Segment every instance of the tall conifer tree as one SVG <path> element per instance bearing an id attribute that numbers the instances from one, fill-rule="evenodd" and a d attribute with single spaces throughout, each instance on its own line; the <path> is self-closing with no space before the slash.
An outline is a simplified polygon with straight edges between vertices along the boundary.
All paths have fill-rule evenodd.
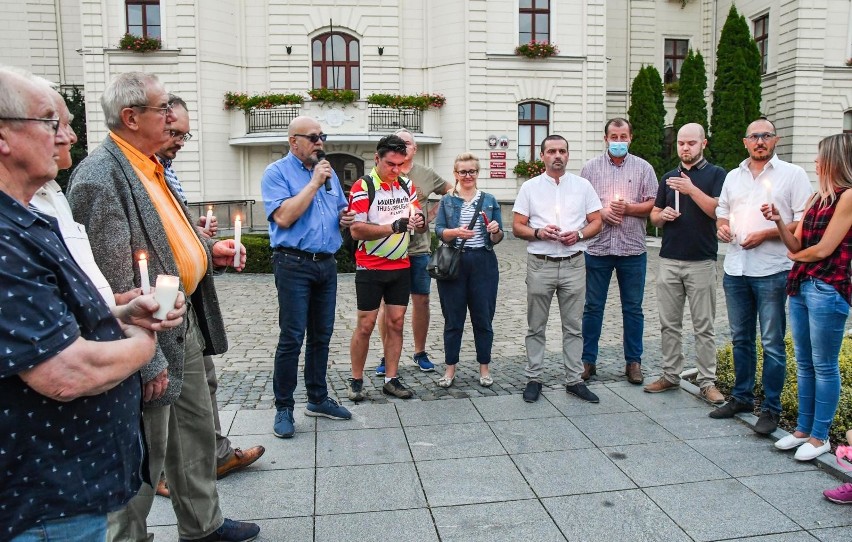
<path id="1" fill-rule="evenodd" d="M 631 103 L 627 114 L 633 128 L 633 136 L 630 148 L 631 153 L 648 161 L 654 168 L 658 178 L 664 173 L 664 162 L 662 156 L 665 120 L 665 108 L 663 102 L 663 88 L 661 76 L 654 66 L 643 66 L 635 77 L 631 87 Z"/>
<path id="2" fill-rule="evenodd" d="M 678 98 L 676 104 L 676 110 L 672 127 L 674 134 L 674 138 L 670 168 L 675 168 L 679 161 L 677 152 L 676 135 L 682 126 L 689 123 L 697 123 L 702 125 L 707 133 L 708 129 L 707 106 L 705 95 L 707 84 L 706 68 L 703 57 L 700 52 L 690 50 L 682 65 L 678 85 Z"/>

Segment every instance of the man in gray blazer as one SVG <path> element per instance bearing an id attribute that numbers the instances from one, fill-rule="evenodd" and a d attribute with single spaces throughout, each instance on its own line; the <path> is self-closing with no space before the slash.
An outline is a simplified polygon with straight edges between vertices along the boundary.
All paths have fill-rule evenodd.
<path id="1" fill-rule="evenodd" d="M 151 276 L 176 275 L 190 304 L 185 325 L 158 334 L 156 352 L 151 362 L 141 370 L 147 402 L 142 406 L 151 480 L 157 480 L 162 469 L 169 480 L 180 540 L 227 541 L 253 541 L 260 529 L 256 524 L 232 521 L 222 517 L 216 485 L 215 437 L 212 410 L 201 355 L 225 353 L 227 342 L 212 276 L 213 266 L 225 266 L 235 258 L 234 240 L 215 241 L 200 237 L 192 226 L 188 210 L 164 178 L 162 166 L 154 155 L 168 140 L 175 117 L 169 105 L 166 90 L 154 75 L 134 72 L 118 75 L 106 88 L 100 100 L 110 134 L 73 172 L 68 197 L 76 220 L 86 226 L 95 258 L 114 291 L 127 291 L 141 284 L 137 256 L 146 254 Z M 110 515 L 109 540 L 147 540 L 146 519 L 153 501 L 154 489 L 146 484 L 125 509 Z"/>

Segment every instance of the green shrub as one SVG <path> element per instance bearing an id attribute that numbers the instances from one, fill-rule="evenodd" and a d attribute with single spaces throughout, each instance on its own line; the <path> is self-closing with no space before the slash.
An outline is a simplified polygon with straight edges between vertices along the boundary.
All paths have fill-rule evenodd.
<path id="1" fill-rule="evenodd" d="M 428 94 L 424 93 L 417 95 L 405 95 L 376 93 L 372 94 L 367 97 L 367 104 L 392 108 L 411 108 L 421 110 L 425 110 L 431 108 L 439 108 L 446 104 L 446 98 L 440 94 Z"/>
<path id="2" fill-rule="evenodd" d="M 830 440 L 834 442 L 845 442 L 845 431 L 852 428 L 852 338 L 845 337 L 842 344 L 839 361 L 841 381 L 841 391 L 840 402 L 830 432 Z M 790 427 L 795 427 L 798 413 L 796 363 L 791 336 L 785 337 L 785 347 L 787 355 L 787 369 L 784 387 L 781 394 L 782 420 Z M 734 384 L 734 376 L 732 344 L 728 343 L 717 350 L 717 387 L 728 396 Z M 763 396 L 762 377 L 763 349 L 759 339 L 757 345 L 757 363 L 755 395 L 759 397 Z"/>
<path id="3" fill-rule="evenodd" d="M 345 104 L 351 103 L 355 101 L 357 97 L 356 91 L 344 89 L 338 89 L 319 88 L 306 91 L 313 101 L 318 101 L 335 102 Z"/>
<path id="4" fill-rule="evenodd" d="M 287 105 L 301 105 L 304 101 L 304 97 L 295 93 L 285 94 L 279 93 L 259 94 L 250 96 L 245 93 L 241 93 L 225 92 L 224 106 L 226 110 L 241 109 L 248 113 L 253 109 L 269 109 L 276 106 Z"/>
<path id="5" fill-rule="evenodd" d="M 118 49 L 137 52 L 143 52 L 156 51 L 162 49 L 162 41 L 158 38 L 141 37 L 129 33 L 125 33 L 120 40 L 118 45 Z"/>
<path id="6" fill-rule="evenodd" d="M 544 173 L 546 168 L 544 162 L 540 160 L 531 160 L 529 161 L 519 161 L 513 169 L 514 174 L 520 177 L 530 178 L 535 177 Z"/>

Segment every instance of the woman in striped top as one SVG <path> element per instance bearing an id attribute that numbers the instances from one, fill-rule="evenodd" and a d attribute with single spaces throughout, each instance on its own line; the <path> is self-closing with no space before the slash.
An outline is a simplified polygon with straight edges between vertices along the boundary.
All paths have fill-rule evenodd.
<path id="1" fill-rule="evenodd" d="M 487 387 L 493 384 L 489 368 L 493 338 L 492 321 L 495 313 L 499 274 L 497 260 L 492 247 L 503 239 L 502 221 L 499 204 L 494 196 L 481 191 L 476 187 L 480 161 L 471 153 L 464 153 L 457 156 L 454 163 L 455 186 L 453 191 L 442 199 L 436 218 L 436 235 L 445 243 L 457 246 L 465 240 L 458 275 L 455 279 L 438 281 L 438 289 L 442 311 L 445 320 L 444 339 L 446 370 L 437 385 L 447 388 L 452 385 L 455 377 L 466 316 L 469 309 L 472 324 L 477 361 L 480 365 L 480 385 Z M 469 227 L 481 198 L 481 215 L 476 217 L 473 227 Z"/>
<path id="2" fill-rule="evenodd" d="M 795 262 L 787 280 L 791 327 L 797 364 L 798 397 L 799 405 L 796 432 L 776 442 L 775 447 L 786 450 L 797 448 L 795 459 L 803 461 L 811 460 L 830 450 L 828 433 L 838 405 L 841 388 L 838 359 L 852 295 L 852 284 L 850 280 L 850 263 L 852 259 L 852 147 L 852 134 L 837 134 L 819 142 L 816 169 L 819 180 L 818 192 L 811 197 L 802 219 L 792 234 L 771 204 L 765 204 L 761 209 L 765 218 L 775 222 L 781 238 L 789 250 L 788 257 Z"/>

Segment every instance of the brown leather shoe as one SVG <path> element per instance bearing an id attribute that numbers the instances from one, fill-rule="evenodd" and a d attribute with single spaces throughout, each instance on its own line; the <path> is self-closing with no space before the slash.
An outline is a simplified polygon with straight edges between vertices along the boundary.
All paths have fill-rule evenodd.
<path id="1" fill-rule="evenodd" d="M 167 484 L 165 477 L 161 476 L 155 490 L 156 494 L 170 499 L 170 491 Z"/>
<path id="2" fill-rule="evenodd" d="M 642 384 L 644 379 L 641 368 L 641 364 L 637 362 L 631 362 L 626 364 L 625 374 L 626 374 L 628 382 L 635 384 Z"/>
<path id="3" fill-rule="evenodd" d="M 590 379 L 590 377 L 596 375 L 596 365 L 591 363 L 583 362 L 584 369 L 581 376 L 582 380 L 586 381 Z"/>
<path id="4" fill-rule="evenodd" d="M 643 388 L 645 392 L 652 393 L 659 393 L 664 392 L 670 390 L 679 388 L 679 384 L 674 384 L 662 377 L 657 380 Z"/>
<path id="5" fill-rule="evenodd" d="M 217 479 L 221 479 L 233 471 L 246 467 L 252 464 L 260 458 L 264 453 L 266 449 L 262 446 L 255 446 L 244 451 L 239 448 L 235 448 L 233 454 L 222 464 L 217 467 Z"/>
<path id="6" fill-rule="evenodd" d="M 713 384 L 701 390 L 701 396 L 707 401 L 713 404 L 721 404 L 725 402 L 725 397 Z"/>

